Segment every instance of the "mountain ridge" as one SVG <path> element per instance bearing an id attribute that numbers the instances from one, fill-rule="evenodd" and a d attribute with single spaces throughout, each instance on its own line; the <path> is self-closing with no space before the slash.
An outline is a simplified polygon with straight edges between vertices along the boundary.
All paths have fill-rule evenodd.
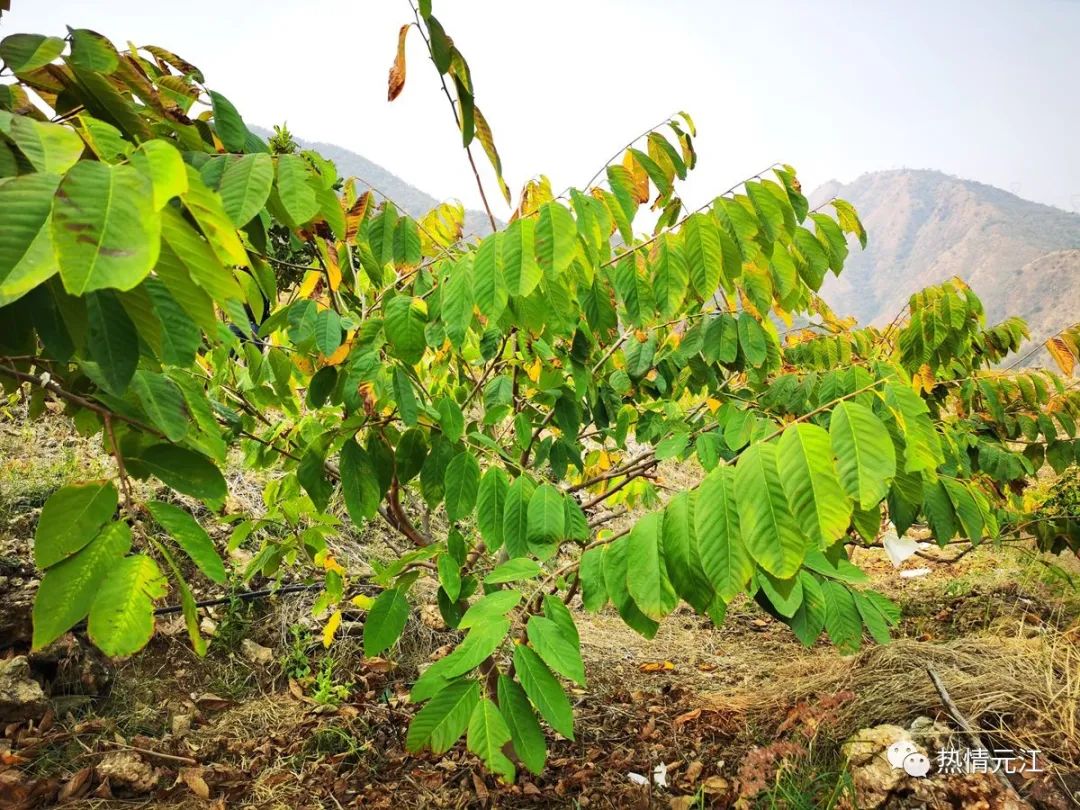
<path id="1" fill-rule="evenodd" d="M 421 217 L 443 201 L 418 188 L 382 166 L 355 152 L 344 147 L 326 142 L 305 139 L 294 134 L 293 138 L 301 148 L 313 150 L 335 163 L 342 178 L 355 177 L 360 184 L 369 188 L 380 198 L 387 198 L 415 219 Z M 466 237 L 474 234 L 482 236 L 492 232 L 486 212 L 466 208 L 463 232 Z M 268 138 L 273 134 L 271 130 L 260 126 L 253 126 L 249 128 L 261 137 Z"/>
<path id="2" fill-rule="evenodd" d="M 1041 341 L 1073 321 L 1080 312 L 1080 215 L 1028 200 L 994 186 L 931 169 L 904 169 L 867 172 L 848 183 L 830 179 L 809 195 L 811 206 L 817 206 L 837 195 L 854 204 L 870 237 L 864 251 L 855 242 L 840 277 L 829 275 L 821 292 L 838 315 L 854 315 L 860 322 L 882 324 L 892 320 L 914 291 L 959 275 L 984 301 L 988 322 L 995 323 L 1013 314 L 1027 319 L 1033 339 Z M 441 201 L 362 155 L 332 143 L 295 138 L 302 147 L 314 149 L 335 162 L 342 176 L 352 176 L 418 218 Z M 491 229 L 485 212 L 467 209 L 464 234 L 486 235 Z M 271 133 L 263 127 L 251 128 L 265 137 Z"/>
<path id="3" fill-rule="evenodd" d="M 994 186 L 932 170 L 899 169 L 867 173 L 846 184 L 831 180 L 810 194 L 811 205 L 818 205 L 837 195 L 852 203 L 861 216 L 869 237 L 865 252 L 855 244 L 839 278 L 830 277 L 823 289 L 824 297 L 839 314 L 853 314 L 862 322 L 879 324 L 891 320 L 914 291 L 959 275 L 983 300 L 989 323 L 1016 314 L 1028 320 L 1033 339 L 1043 339 L 1072 321 L 1080 310 L 1080 215 L 1028 200 Z"/>

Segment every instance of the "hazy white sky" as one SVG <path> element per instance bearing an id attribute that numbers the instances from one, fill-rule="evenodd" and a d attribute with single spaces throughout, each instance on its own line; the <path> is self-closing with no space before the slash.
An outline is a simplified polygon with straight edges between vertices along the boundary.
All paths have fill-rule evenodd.
<path id="1" fill-rule="evenodd" d="M 701 0 L 551 0 L 528 4 L 506 0 L 435 0 L 433 9 L 470 63 L 479 104 L 492 127 L 514 195 L 529 176 L 547 172 L 556 188 L 583 184 L 619 145 L 676 109 L 688 109 L 698 124 L 699 167 L 684 190 L 684 200 L 695 206 L 773 161 L 793 163 L 808 190 L 831 178 L 847 181 L 866 171 L 899 167 L 932 168 L 993 184 L 1034 200 L 1080 212 L 1080 92 L 1080 3 L 1073 0 L 1000 0 L 732 2 Z M 364 155 L 435 196 L 478 204 L 477 194 L 435 74 L 415 30 L 409 39 L 406 90 L 393 105 L 386 102 L 386 75 L 394 53 L 398 26 L 412 18 L 406 0 L 186 0 L 182 3 L 147 0 L 15 0 L 0 22 L 0 35 L 21 31 L 63 35 L 65 24 L 96 29 L 119 43 L 157 44 L 174 51 L 203 69 L 210 87 L 230 97 L 250 124 L 288 123 L 299 137 L 336 143 Z"/>

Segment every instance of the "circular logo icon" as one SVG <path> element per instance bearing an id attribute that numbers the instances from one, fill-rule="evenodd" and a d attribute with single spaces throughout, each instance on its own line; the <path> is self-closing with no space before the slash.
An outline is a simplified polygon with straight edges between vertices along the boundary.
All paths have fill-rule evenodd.
<path id="1" fill-rule="evenodd" d="M 903 761 L 903 768 L 907 774 L 913 777 L 925 777 L 928 773 L 930 769 L 930 761 L 927 756 L 919 752 L 915 752 L 906 756 Z"/>
<path id="2" fill-rule="evenodd" d="M 905 758 L 919 751 L 913 742 L 909 740 L 900 740 L 889 746 L 886 750 L 887 759 L 892 767 L 896 769 L 900 769 L 904 767 Z"/>

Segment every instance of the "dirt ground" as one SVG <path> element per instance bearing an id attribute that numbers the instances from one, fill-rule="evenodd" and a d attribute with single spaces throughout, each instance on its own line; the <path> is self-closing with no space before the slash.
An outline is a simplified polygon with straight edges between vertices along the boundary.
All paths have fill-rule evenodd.
<path id="1" fill-rule="evenodd" d="M 901 604 L 905 615 L 892 644 L 843 657 L 825 642 L 805 650 L 786 628 L 746 601 L 735 602 L 719 629 L 682 608 L 665 622 L 652 642 L 635 635 L 610 611 L 591 616 L 576 606 L 589 687 L 575 690 L 577 740 L 550 737 L 549 765 L 540 777 L 523 772 L 515 785 L 499 784 L 460 743 L 444 756 L 406 754 L 403 739 L 412 708 L 406 695 L 419 666 L 455 637 L 428 617 L 413 619 L 391 660 L 362 659 L 356 623 L 344 625 L 342 637 L 327 651 L 310 616 L 311 593 L 300 593 L 209 609 L 204 624 L 215 636 L 206 660 L 193 655 L 179 620 L 164 618 L 147 650 L 125 662 L 103 662 L 75 635 L 30 662 L 51 695 L 53 708 L 40 720 L 6 726 L 0 739 L 0 806 L 305 808 L 522 807 L 858 807 L 839 745 L 859 729 L 887 722 L 906 727 L 921 716 L 951 723 L 925 670 L 934 668 L 960 709 L 996 748 L 1038 749 L 1043 773 L 1016 777 L 1013 782 L 1032 807 L 1080 808 L 1080 596 L 1067 577 L 1080 577 L 1076 560 L 1047 559 L 1013 548 L 984 547 L 954 563 L 912 558 L 903 569 L 930 568 L 927 575 L 903 579 L 880 550 L 861 550 L 857 562 L 871 574 L 874 586 Z M 27 652 L 26 638 L 16 628 L 34 581 L 24 557 L 41 503 L 63 480 L 106 468 L 93 442 L 0 420 L 0 659 Z M 977 803 L 959 788 L 940 803 L 888 806 L 1005 807 L 997 798 Z M 667 784 L 638 785 L 632 773 L 652 782 L 659 767 Z M 955 552 L 929 552 L 947 560 Z"/>

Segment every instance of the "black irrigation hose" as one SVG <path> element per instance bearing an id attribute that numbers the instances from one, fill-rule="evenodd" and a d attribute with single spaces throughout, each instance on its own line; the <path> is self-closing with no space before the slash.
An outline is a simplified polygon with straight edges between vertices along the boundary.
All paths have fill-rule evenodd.
<path id="1" fill-rule="evenodd" d="M 234 600 L 245 601 L 251 601 L 277 595 L 286 595 L 311 591 L 323 588 L 322 584 L 309 583 L 285 585 L 278 588 L 271 588 L 247 591 L 223 597 L 208 599 L 196 602 L 194 606 L 196 609 L 227 604 Z M 154 616 L 160 616 L 180 613 L 183 609 L 183 605 L 170 605 L 154 610 Z"/>
<path id="2" fill-rule="evenodd" d="M 246 602 L 277 595 L 286 595 L 307 592 L 320 589 L 323 585 L 313 583 L 309 584 L 294 584 L 273 588 L 246 591 L 228 596 L 204 600 L 196 602 L 194 606 L 196 609 L 227 604 L 233 600 L 237 600 Z M 155 616 L 162 616 L 175 614 L 183 611 L 183 605 L 169 605 L 152 611 Z M 71 628 L 72 632 L 86 631 L 87 623 L 84 619 Z"/>

